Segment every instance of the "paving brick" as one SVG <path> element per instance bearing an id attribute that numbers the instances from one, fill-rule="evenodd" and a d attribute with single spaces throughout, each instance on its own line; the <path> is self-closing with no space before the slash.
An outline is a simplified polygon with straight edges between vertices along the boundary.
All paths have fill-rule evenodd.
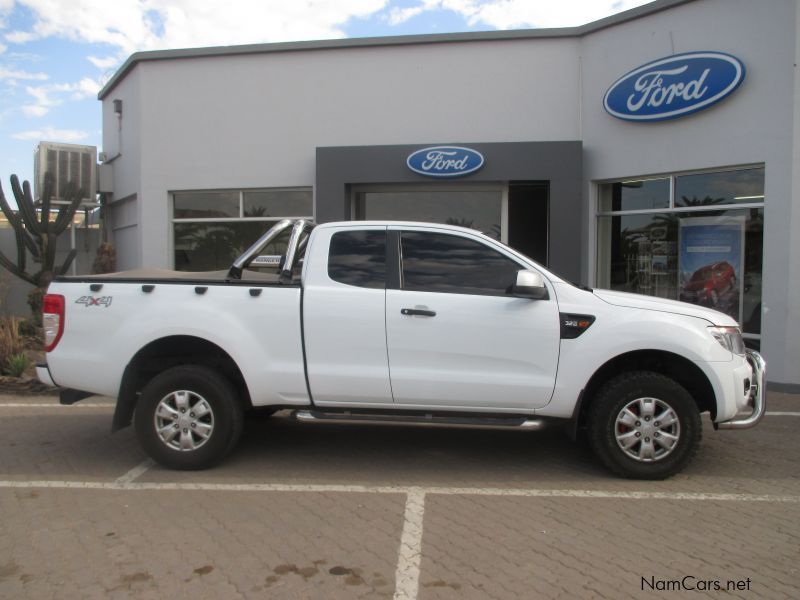
<path id="1" fill-rule="evenodd" d="M 154 597 L 219 598 L 257 597 L 284 598 L 343 598 L 391 596 L 404 503 L 403 495 L 168 491 L 44 490 L 34 499 L 17 498 L 15 490 L 0 490 L 3 518 L 0 522 L 0 538 L 13 541 L 10 552 L 5 546 L 0 554 L 0 598 Z M 30 516 L 45 515 L 47 519 L 35 526 Z"/>
<path id="2" fill-rule="evenodd" d="M 715 432 L 706 419 L 702 451 L 686 471 L 665 482 L 632 482 L 612 478 L 582 445 L 569 442 L 558 429 L 535 434 L 300 425 L 281 417 L 247 422 L 243 442 L 229 460 L 211 471 L 185 473 L 152 467 L 135 482 L 176 483 L 414 486 L 426 489 L 419 598 L 650 598 L 675 594 L 643 591 L 641 577 L 667 582 L 687 576 L 715 579 L 751 579 L 751 591 L 708 595 L 729 598 L 800 598 L 800 503 L 626 498 L 522 497 L 433 493 L 430 488 L 498 489 L 737 494 L 800 497 L 800 440 L 796 434 L 800 417 L 766 417 L 760 426 L 749 431 Z M 318 598 L 322 600 L 392 597 L 405 507 L 405 492 L 387 493 L 135 489 L 61 489 L 0 487 L 0 598 Z M 0 481 L 22 482 L 40 480 L 111 483 L 144 460 L 131 429 L 110 435 L 111 408 L 28 408 L 0 408 Z M 800 398 L 770 393 L 770 410 L 800 410 Z"/>
<path id="3" fill-rule="evenodd" d="M 652 594 L 641 578 L 671 581 L 691 576 L 687 583 L 703 580 L 751 580 L 750 593 L 728 593 L 726 597 L 788 598 L 799 596 L 800 578 L 797 561 L 800 544 L 800 503 L 643 500 L 445 496 L 427 494 L 420 599 L 452 598 L 457 590 L 465 598 L 553 597 L 562 594 L 573 597 L 636 598 Z M 484 583 L 477 592 L 476 582 Z"/>

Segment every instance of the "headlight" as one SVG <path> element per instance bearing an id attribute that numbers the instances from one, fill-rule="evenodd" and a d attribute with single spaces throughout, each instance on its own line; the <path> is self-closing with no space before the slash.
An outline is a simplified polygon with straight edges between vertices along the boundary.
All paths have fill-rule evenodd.
<path id="1" fill-rule="evenodd" d="M 746 349 L 740 329 L 737 327 L 714 326 L 707 328 L 711 334 L 722 346 L 732 353 L 743 356 L 745 355 Z"/>

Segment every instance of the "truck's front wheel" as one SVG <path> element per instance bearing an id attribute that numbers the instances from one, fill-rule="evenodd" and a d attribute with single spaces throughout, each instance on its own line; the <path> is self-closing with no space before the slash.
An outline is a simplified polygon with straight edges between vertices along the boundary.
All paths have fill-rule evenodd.
<path id="1" fill-rule="evenodd" d="M 611 380 L 602 387 L 589 410 L 589 438 L 594 450 L 609 469 L 624 477 L 638 479 L 663 479 L 673 475 L 685 467 L 697 452 L 702 434 L 702 427 L 697 406 L 690 394 L 677 382 L 659 373 L 640 371 L 624 373 Z"/>
<path id="2" fill-rule="evenodd" d="M 144 450 L 158 463 L 169 468 L 185 470 L 194 470 L 207 468 L 220 460 L 233 448 L 241 433 L 243 421 L 242 408 L 232 384 L 215 371 L 205 367 L 190 365 L 171 368 L 152 379 L 144 388 L 135 410 L 134 422 L 137 436 Z"/>

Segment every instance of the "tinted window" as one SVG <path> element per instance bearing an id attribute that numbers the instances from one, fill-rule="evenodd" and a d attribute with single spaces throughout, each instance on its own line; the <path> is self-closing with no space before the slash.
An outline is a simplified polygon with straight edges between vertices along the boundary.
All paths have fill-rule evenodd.
<path id="1" fill-rule="evenodd" d="M 760 168 L 676 176 L 675 207 L 691 207 L 733 203 L 764 202 L 764 167 Z"/>
<path id="2" fill-rule="evenodd" d="M 633 180 L 600 185 L 600 211 L 615 211 L 638 210 L 661 208 L 668 208 L 670 204 L 670 178 L 666 178 L 647 180 Z"/>
<path id="3" fill-rule="evenodd" d="M 484 295 L 504 295 L 509 293 L 517 273 L 522 267 L 515 262 L 480 242 L 452 235 L 421 232 L 402 232 L 403 290 Z"/>
<path id="4" fill-rule="evenodd" d="M 379 289 L 385 289 L 386 239 L 386 231 L 350 231 L 334 233 L 330 241 L 328 272 L 330 278 L 338 282 L 355 286 Z"/>

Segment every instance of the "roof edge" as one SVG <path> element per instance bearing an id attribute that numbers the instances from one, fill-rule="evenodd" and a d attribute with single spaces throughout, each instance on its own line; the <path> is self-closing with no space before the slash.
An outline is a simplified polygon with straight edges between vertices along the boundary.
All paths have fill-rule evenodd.
<path id="1" fill-rule="evenodd" d="M 307 41 L 267 43 L 134 52 L 114 74 L 98 93 L 98 99 L 102 100 L 141 62 L 176 59 L 181 59 L 268 53 L 291 52 L 334 49 L 382 47 L 422 44 L 438 44 L 480 41 L 504 41 L 530 39 L 581 37 L 598 31 L 697 0 L 657 0 L 653 2 L 637 7 L 579 26 L 559 28 L 547 28 L 448 33 L 444 34 L 426 34 L 395 36 L 347 38 Z"/>

